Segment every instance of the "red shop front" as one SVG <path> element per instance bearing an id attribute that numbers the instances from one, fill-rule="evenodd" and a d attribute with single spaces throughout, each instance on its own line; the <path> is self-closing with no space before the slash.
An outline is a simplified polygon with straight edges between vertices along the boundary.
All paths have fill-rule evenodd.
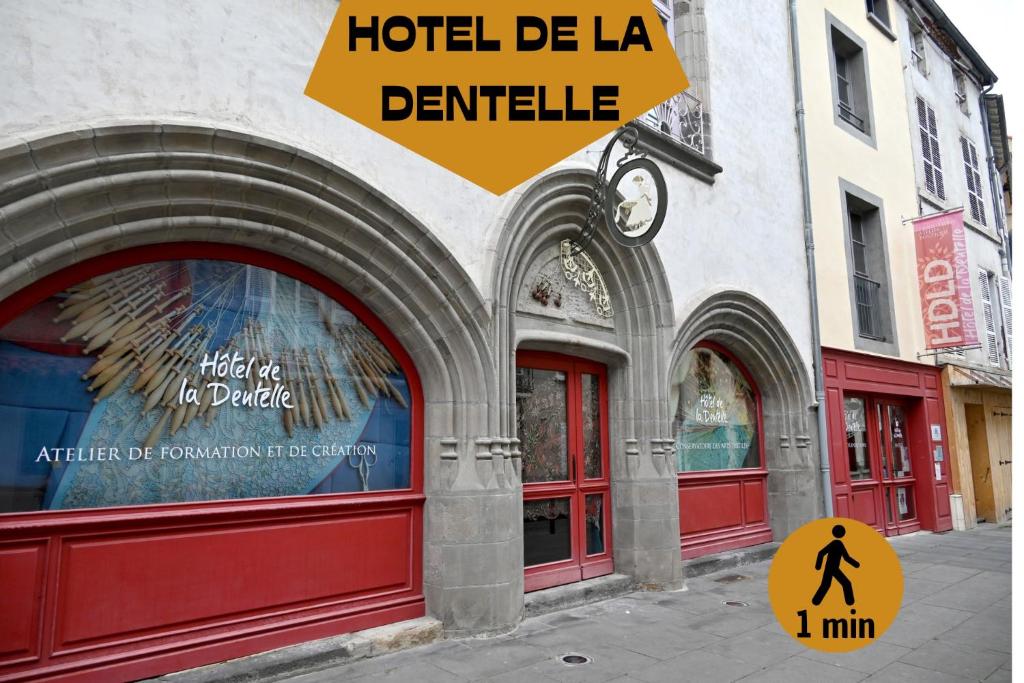
<path id="1" fill-rule="evenodd" d="M 823 348 L 834 515 L 860 520 L 887 535 L 898 535 L 920 530 L 944 531 L 952 529 L 948 452 L 940 369 L 932 366 Z"/>
<path id="2" fill-rule="evenodd" d="M 378 318 L 334 282 L 285 258 L 252 249 L 173 243 L 109 254 L 46 278 L 0 304 L 0 647 L 0 680 L 131 680 L 423 615 L 422 570 L 422 395 L 413 362 Z"/>
<path id="3" fill-rule="evenodd" d="M 679 508 L 681 554 L 683 560 L 769 542 L 773 539 L 767 508 L 767 469 L 761 394 L 752 376 L 738 358 L 722 345 L 703 340 L 684 355 L 674 373 L 673 382 L 674 426 Z"/>

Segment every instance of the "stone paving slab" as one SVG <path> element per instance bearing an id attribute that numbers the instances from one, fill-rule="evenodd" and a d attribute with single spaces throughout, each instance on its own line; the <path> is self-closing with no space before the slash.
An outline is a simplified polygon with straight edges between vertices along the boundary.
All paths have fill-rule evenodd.
<path id="1" fill-rule="evenodd" d="M 785 634 L 775 620 L 767 600 L 768 561 L 728 569 L 688 580 L 687 590 L 668 593 L 634 593 L 606 601 L 527 619 L 513 634 L 489 639 L 452 640 L 288 678 L 295 683 L 406 681 L 452 683 L 487 681 L 494 683 L 544 683 L 555 681 L 658 683 L 662 681 L 817 683 L 821 681 L 925 681 L 929 683 L 1011 680 L 1010 528 L 984 525 L 975 530 L 942 534 L 922 533 L 892 540 L 905 572 L 904 606 L 891 628 L 874 644 L 853 653 L 833 654 L 807 649 Z M 588 664 L 568 666 L 559 657 L 574 652 L 592 658 Z M 726 600 L 746 601 L 747 607 L 727 607 Z M 736 581 L 719 581 L 735 575 L 744 577 Z"/>

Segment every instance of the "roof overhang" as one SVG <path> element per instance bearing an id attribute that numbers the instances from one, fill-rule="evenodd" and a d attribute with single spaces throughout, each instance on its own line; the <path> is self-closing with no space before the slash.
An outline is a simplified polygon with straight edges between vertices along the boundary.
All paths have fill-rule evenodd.
<path id="1" fill-rule="evenodd" d="M 980 77 L 983 86 L 992 85 L 997 82 L 998 77 L 984 61 L 975 49 L 948 17 L 935 0 L 911 0 L 917 2 L 933 20 L 936 26 L 953 40 L 969 61 Z"/>
<path id="2" fill-rule="evenodd" d="M 949 365 L 949 379 L 951 387 L 993 388 L 997 389 L 1012 390 L 1012 375 L 954 365 Z"/>

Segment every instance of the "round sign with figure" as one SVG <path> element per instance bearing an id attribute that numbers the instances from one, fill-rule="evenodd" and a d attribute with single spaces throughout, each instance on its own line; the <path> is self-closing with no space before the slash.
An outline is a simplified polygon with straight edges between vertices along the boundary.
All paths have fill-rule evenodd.
<path id="1" fill-rule="evenodd" d="M 667 193 L 664 177 L 655 163 L 646 158 L 640 157 L 622 164 L 611 177 L 605 193 L 604 216 L 613 238 L 618 244 L 628 247 L 637 247 L 647 244 L 656 236 L 664 221 L 667 209 Z"/>
<path id="2" fill-rule="evenodd" d="M 808 523 L 789 535 L 778 550 L 769 571 L 768 588 L 771 605 L 782 628 L 799 642 L 813 649 L 830 652 L 847 652 L 866 646 L 881 636 L 892 624 L 900 608 L 903 592 L 903 576 L 898 557 L 889 542 L 875 530 L 859 521 L 845 518 L 826 518 Z"/>

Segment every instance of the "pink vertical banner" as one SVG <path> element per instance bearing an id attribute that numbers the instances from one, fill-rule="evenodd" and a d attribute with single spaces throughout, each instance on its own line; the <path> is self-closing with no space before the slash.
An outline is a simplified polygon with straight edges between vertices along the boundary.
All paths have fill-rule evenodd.
<path id="1" fill-rule="evenodd" d="M 977 345 L 978 339 L 971 287 L 971 279 L 962 209 L 914 220 L 918 280 L 927 349 L 937 349 Z"/>

